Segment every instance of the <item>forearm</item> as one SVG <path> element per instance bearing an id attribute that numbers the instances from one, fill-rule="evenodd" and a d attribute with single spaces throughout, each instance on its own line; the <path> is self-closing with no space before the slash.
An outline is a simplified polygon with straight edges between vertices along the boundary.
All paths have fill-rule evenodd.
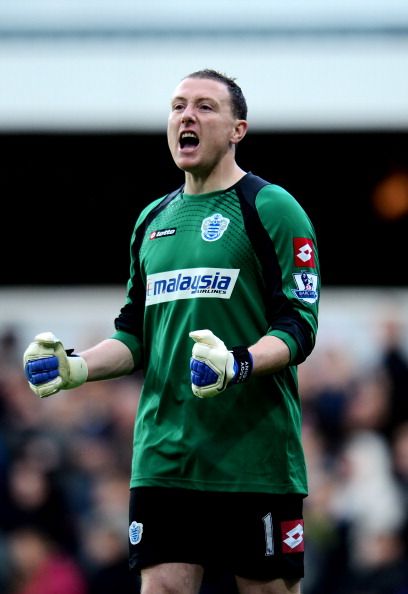
<path id="1" fill-rule="evenodd" d="M 231 351 L 227 349 L 226 344 L 208 329 L 193 331 L 189 333 L 194 342 L 190 364 L 192 392 L 199 398 L 206 398 L 215 396 L 225 390 L 227 386 L 247 381 L 252 374 L 271 374 L 277 372 L 287 366 L 290 362 L 290 350 L 284 341 L 275 336 L 264 336 L 248 349 L 244 347 L 234 347 Z"/>
<path id="2" fill-rule="evenodd" d="M 134 363 L 131 351 L 125 344 L 118 340 L 109 338 L 88 349 L 78 353 L 85 360 L 88 367 L 88 377 L 87 381 L 92 381 L 116 378 L 131 373 L 134 368 Z"/>
<path id="3" fill-rule="evenodd" d="M 253 368 L 252 373 L 258 375 L 276 372 L 287 366 L 290 360 L 290 352 L 288 347 L 284 341 L 274 336 L 264 336 L 248 349 L 253 358 Z"/>

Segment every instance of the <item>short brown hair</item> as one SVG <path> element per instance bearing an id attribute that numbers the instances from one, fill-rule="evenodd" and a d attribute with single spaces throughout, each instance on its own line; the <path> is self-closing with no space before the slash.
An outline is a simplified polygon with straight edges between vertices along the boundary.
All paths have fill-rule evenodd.
<path id="1" fill-rule="evenodd" d="M 247 105 L 246 100 L 240 87 L 235 81 L 235 78 L 232 78 L 213 69 L 205 69 L 196 71 L 184 77 L 185 78 L 197 78 L 214 80 L 220 82 L 226 86 L 230 94 L 232 111 L 234 116 L 239 119 L 247 120 Z"/>

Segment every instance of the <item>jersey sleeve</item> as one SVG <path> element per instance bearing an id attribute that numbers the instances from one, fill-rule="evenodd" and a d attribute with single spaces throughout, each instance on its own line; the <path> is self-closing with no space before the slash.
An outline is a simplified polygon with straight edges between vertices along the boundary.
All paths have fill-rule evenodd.
<path id="1" fill-rule="evenodd" d="M 157 205 L 162 201 L 163 197 L 153 202 L 142 210 L 136 222 L 132 235 L 130 245 L 130 273 L 127 285 L 127 290 L 125 304 L 121 309 L 118 317 L 114 320 L 115 330 L 111 337 L 124 343 L 131 351 L 135 365 L 135 369 L 139 369 L 142 365 L 143 357 L 143 325 L 145 301 L 145 281 L 142 277 L 139 262 L 139 250 L 144 236 L 145 224 L 148 217 Z"/>
<path id="2" fill-rule="evenodd" d="M 268 320 L 269 326 L 267 334 L 282 339 L 289 347 L 291 364 L 296 365 L 304 361 L 314 348 L 318 324 L 318 313 L 320 294 L 320 272 L 316 236 L 312 222 L 300 203 L 289 193 L 279 186 L 271 184 L 261 189 L 256 198 L 256 208 L 261 222 L 271 241 L 274 263 L 269 263 L 273 270 L 274 280 L 270 298 L 274 303 Z"/>

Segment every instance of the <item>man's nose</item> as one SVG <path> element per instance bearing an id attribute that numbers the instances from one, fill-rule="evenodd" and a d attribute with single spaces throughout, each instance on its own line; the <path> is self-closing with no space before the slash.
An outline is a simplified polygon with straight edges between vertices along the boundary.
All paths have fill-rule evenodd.
<path id="1" fill-rule="evenodd" d="M 187 105 L 184 109 L 182 115 L 182 122 L 185 123 L 191 121 L 192 121 L 196 118 L 195 117 L 194 111 L 192 107 Z"/>

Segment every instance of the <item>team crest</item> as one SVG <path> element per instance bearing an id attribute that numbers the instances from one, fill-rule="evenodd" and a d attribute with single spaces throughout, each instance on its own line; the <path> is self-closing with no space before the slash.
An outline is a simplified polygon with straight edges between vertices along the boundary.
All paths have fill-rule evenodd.
<path id="1" fill-rule="evenodd" d="M 301 300 L 311 304 L 316 302 L 318 297 L 317 289 L 317 285 L 318 277 L 316 274 L 311 274 L 305 271 L 301 271 L 300 273 L 293 274 L 293 276 L 298 288 L 296 289 L 292 289 L 292 292 Z"/>
<path id="2" fill-rule="evenodd" d="M 201 234 L 203 239 L 210 242 L 218 240 L 223 234 L 229 225 L 230 219 L 227 218 L 218 213 L 204 219 L 201 226 Z"/>
<path id="3" fill-rule="evenodd" d="M 143 532 L 143 525 L 144 524 L 134 521 L 130 524 L 129 529 L 129 539 L 131 544 L 134 545 L 138 544 L 141 540 Z"/>

